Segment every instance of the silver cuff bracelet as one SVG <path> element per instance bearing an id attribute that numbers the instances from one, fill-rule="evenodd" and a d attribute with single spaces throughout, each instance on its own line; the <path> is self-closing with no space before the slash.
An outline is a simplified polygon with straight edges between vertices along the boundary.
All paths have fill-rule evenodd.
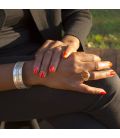
<path id="1" fill-rule="evenodd" d="M 13 70 L 13 81 L 16 88 L 19 89 L 30 88 L 26 86 L 23 81 L 22 72 L 23 67 L 24 63 L 25 62 L 17 62 L 14 67 Z"/>

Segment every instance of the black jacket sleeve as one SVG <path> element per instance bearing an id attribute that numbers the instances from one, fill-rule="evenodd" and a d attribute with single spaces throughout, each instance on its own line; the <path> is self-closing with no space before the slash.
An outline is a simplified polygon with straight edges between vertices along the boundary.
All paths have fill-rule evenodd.
<path id="1" fill-rule="evenodd" d="M 76 36 L 80 41 L 82 46 L 84 46 L 85 40 L 91 28 L 92 24 L 91 14 L 90 14 L 89 10 L 85 10 L 71 9 L 62 9 L 61 14 L 62 12 L 62 23 L 64 34 L 65 35 L 69 34 L 70 35 Z"/>

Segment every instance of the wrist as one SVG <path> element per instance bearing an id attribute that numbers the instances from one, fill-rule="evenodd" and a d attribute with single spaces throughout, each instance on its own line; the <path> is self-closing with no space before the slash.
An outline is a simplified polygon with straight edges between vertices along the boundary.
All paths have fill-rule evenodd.
<path id="1" fill-rule="evenodd" d="M 32 59 L 31 61 L 27 61 L 24 63 L 23 70 L 23 80 L 25 84 L 25 85 L 30 86 L 39 85 L 43 85 L 45 80 L 40 78 L 39 77 L 34 75 L 33 72 L 33 66 L 34 62 Z"/>

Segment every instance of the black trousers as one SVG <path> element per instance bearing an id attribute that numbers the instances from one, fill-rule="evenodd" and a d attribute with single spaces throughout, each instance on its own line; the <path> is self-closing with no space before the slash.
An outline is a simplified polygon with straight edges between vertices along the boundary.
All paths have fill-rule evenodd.
<path id="1" fill-rule="evenodd" d="M 54 117 L 49 118 L 45 120 L 38 120 L 39 124 L 41 129 L 48 129 L 52 128 L 53 130 L 53 128 L 58 129 L 106 129 L 107 127 L 91 116 L 87 114 L 79 112 L 80 113 L 72 113 L 61 115 Z M 13 128 L 15 128 L 14 126 Z"/>
<path id="2" fill-rule="evenodd" d="M 45 119 L 49 120 L 50 118 L 54 118 L 61 115 L 62 116 L 69 114 L 77 113 L 83 113 L 91 116 L 97 120 L 107 128 L 120 128 L 120 80 L 118 76 L 114 77 L 96 81 L 92 81 L 88 83 L 89 85 L 103 88 L 108 94 L 104 96 L 96 95 L 85 94 L 71 91 L 68 91 L 53 89 L 41 86 L 36 86 L 29 89 L 21 90 L 14 90 L 0 93 L 0 120 L 14 121 L 27 120 L 34 118 Z"/>

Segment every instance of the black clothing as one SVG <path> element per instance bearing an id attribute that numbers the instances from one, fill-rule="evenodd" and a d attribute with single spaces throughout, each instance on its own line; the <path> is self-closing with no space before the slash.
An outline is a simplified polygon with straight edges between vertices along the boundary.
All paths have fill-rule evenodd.
<path id="1" fill-rule="evenodd" d="M 84 48 L 85 48 L 84 45 L 85 40 L 90 30 L 92 24 L 91 20 L 91 16 L 89 10 L 85 10 L 71 9 L 53 9 L 55 10 L 47 9 L 31 9 L 29 10 L 32 16 L 30 16 L 34 19 L 34 23 L 35 21 L 34 27 L 36 23 L 36 25 L 39 31 L 39 34 L 43 41 L 48 40 L 46 39 L 51 39 L 60 40 L 64 34 L 69 34 L 73 35 L 80 39 L 81 43 L 83 47 Z M 3 26 L 6 18 L 6 14 L 5 14 L 4 10 L 0 10 L 0 26 Z M 36 31 L 37 33 L 37 30 Z"/>
<path id="2" fill-rule="evenodd" d="M 29 89 L 19 90 L 13 90 L 0 93 L 0 120 L 16 121 L 21 120 L 26 120 L 34 118 L 40 118 L 49 120 L 52 117 L 56 117 L 62 115 L 73 113 L 78 113 L 82 112 L 91 116 L 98 120 L 108 128 L 120 128 L 120 112 L 119 108 L 120 104 L 120 80 L 117 75 L 114 77 L 101 80 L 97 81 L 90 81 L 88 82 L 91 86 L 100 87 L 109 93 L 104 96 L 96 95 L 92 95 L 75 92 L 62 90 L 53 89 L 41 86 L 35 86 Z M 7 52 L 0 49 L 0 63 L 7 63 L 25 60 L 29 60 L 34 58 L 34 53 L 40 45 L 39 40 L 41 43 L 48 39 L 59 39 L 63 36 L 62 31 L 64 31 L 64 34 L 70 34 L 78 37 L 84 49 L 84 42 L 86 37 L 89 32 L 91 25 L 91 17 L 88 10 L 57 10 L 30 10 L 31 16 L 30 14 L 26 16 L 21 16 L 22 22 L 27 21 L 22 18 L 27 17 L 30 23 L 32 22 L 32 26 L 28 30 L 29 27 L 24 24 L 18 27 L 18 22 L 17 21 L 13 23 L 9 20 L 9 23 L 5 23 L 6 16 L 2 9 L 0 13 L 1 18 L 0 23 L 1 28 L 4 28 L 4 24 L 6 26 L 11 22 L 14 30 L 16 25 L 19 29 L 19 27 L 23 27 L 23 33 L 25 28 L 30 34 L 25 33 L 25 37 L 28 36 L 25 40 L 25 44 L 21 46 L 18 42 L 14 47 L 16 51 L 11 51 L 11 47 Z M 30 37 L 31 33 L 36 33 L 36 35 L 40 38 L 36 40 L 34 38 L 31 43 Z M 7 49 L 9 46 L 4 45 L 3 49 Z M 37 25 L 38 30 L 32 31 L 33 27 L 35 30 Z M 14 52 L 12 56 L 10 52 Z M 34 48 L 32 51 L 30 47 Z M 34 19 L 35 23 L 31 20 Z M 22 30 L 18 33 L 21 34 Z M 24 37 L 24 35 L 21 35 L 21 37 Z M 39 29 L 39 34 L 37 33 Z M 7 27 L 11 27 L 11 25 Z M 9 44 L 12 45 L 12 43 Z"/>
<path id="3" fill-rule="evenodd" d="M 30 13 L 29 10 L 20 10 L 22 9 L 12 10 L 9 9 L 5 10 L 0 10 L 1 14 L 3 13 L 6 15 L 5 19 L 0 27 L 0 59 L 1 57 L 0 63 L 16 62 L 16 58 L 18 60 L 24 60 L 24 57 L 30 59 L 34 57 L 34 54 L 39 47 L 43 42 L 42 41 L 42 37 L 40 37 L 40 35 L 37 29 Z"/>
<path id="4" fill-rule="evenodd" d="M 89 115 L 93 117 L 106 127 L 109 128 L 120 128 L 120 112 L 119 108 L 120 104 L 120 80 L 118 76 L 116 76 L 112 78 L 109 78 L 97 81 L 89 82 L 90 86 L 101 87 L 104 89 L 108 92 L 108 94 L 104 96 L 96 95 L 92 95 L 75 92 L 62 90 L 54 89 L 49 88 L 41 86 L 35 86 L 29 89 L 23 90 L 13 90 L 6 92 L 1 92 L 0 95 L 0 120 L 16 121 L 20 121 L 28 120 L 34 118 L 44 119 L 49 121 L 50 119 L 58 116 L 58 118 L 62 115 L 74 113 L 84 113 Z M 79 126 L 80 124 L 76 125 Z M 84 126 L 82 123 L 81 126 L 83 125 Z M 74 118 L 73 121 L 74 123 Z"/>

